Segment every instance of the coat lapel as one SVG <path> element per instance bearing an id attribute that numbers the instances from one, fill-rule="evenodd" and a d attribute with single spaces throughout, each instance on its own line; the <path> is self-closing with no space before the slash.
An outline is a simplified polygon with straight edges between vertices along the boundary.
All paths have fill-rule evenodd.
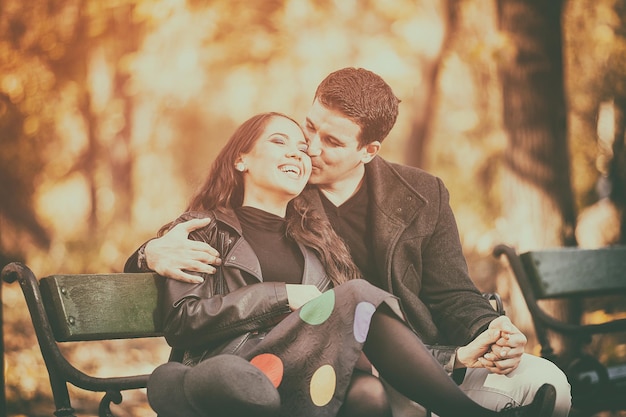
<path id="1" fill-rule="evenodd" d="M 391 277 L 392 256 L 399 238 L 402 233 L 414 219 L 418 216 L 421 209 L 428 201 L 406 181 L 388 162 L 377 156 L 371 162 L 366 165 L 366 175 L 370 192 L 369 200 L 374 253 L 375 259 L 380 276 L 386 278 L 383 282 L 387 282 L 388 290 L 392 290 Z"/>

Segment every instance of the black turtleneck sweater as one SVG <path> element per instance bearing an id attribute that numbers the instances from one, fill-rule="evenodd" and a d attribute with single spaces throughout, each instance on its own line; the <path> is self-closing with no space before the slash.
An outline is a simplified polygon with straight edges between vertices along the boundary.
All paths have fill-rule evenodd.
<path id="1" fill-rule="evenodd" d="M 353 260 L 366 280 L 379 287 L 383 288 L 379 279 L 373 254 L 369 210 L 368 185 L 366 180 L 362 184 L 355 194 L 337 208 L 320 190 L 319 194 L 326 214 L 335 232 L 343 239 L 350 251 Z"/>
<path id="2" fill-rule="evenodd" d="M 285 235 L 286 225 L 286 219 L 256 208 L 244 206 L 234 209 L 241 224 L 243 236 L 250 245 L 258 257 L 264 281 L 284 282 L 288 284 L 301 284 L 304 268 L 304 261 L 303 256 L 296 242 Z"/>

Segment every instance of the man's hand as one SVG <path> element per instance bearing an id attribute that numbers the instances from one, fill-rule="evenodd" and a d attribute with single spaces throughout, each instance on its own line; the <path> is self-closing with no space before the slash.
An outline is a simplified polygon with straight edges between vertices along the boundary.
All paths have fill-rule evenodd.
<path id="1" fill-rule="evenodd" d="M 309 301 L 321 295 L 320 291 L 315 285 L 293 284 L 286 284 L 287 295 L 290 309 L 293 311 L 301 307 Z"/>
<path id="2" fill-rule="evenodd" d="M 507 375 L 518 367 L 527 341 L 526 336 L 512 324 L 509 318 L 505 316 L 501 316 L 491 322 L 487 331 L 495 330 L 500 332 L 500 336 L 491 347 L 490 351 L 486 353 L 479 359 L 482 365 L 492 373 Z"/>
<path id="3" fill-rule="evenodd" d="M 455 368 L 480 368 L 484 367 L 480 359 L 491 350 L 492 345 L 497 342 L 501 334 L 500 330 L 494 329 L 487 329 L 473 340 L 467 345 L 459 348 L 456 353 Z"/>
<path id="4" fill-rule="evenodd" d="M 185 271 L 194 271 L 209 274 L 214 274 L 216 270 L 214 266 L 221 265 L 220 253 L 205 242 L 196 241 L 188 239 L 189 233 L 195 230 L 207 226 L 211 221 L 210 217 L 201 219 L 194 219 L 178 224 L 161 237 L 149 241 L 145 248 L 146 262 L 149 268 L 163 276 L 185 282 L 194 283 L 201 283 L 204 279 Z"/>
<path id="5" fill-rule="evenodd" d="M 525 336 L 512 324 L 509 318 L 505 316 L 501 316 L 490 323 L 489 328 L 479 335 L 467 345 L 459 348 L 456 354 L 455 368 L 467 367 L 468 368 L 485 368 L 493 373 L 506 375 L 516 369 L 521 359 L 527 340 Z"/>

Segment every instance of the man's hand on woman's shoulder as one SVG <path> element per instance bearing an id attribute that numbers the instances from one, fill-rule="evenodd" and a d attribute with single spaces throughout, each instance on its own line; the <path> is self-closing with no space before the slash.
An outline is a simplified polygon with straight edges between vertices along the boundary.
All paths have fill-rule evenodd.
<path id="1" fill-rule="evenodd" d="M 220 255 L 218 251 L 205 242 L 195 241 L 188 238 L 191 232 L 206 226 L 212 222 L 210 218 L 188 220 L 176 225 L 161 237 L 150 240 L 145 247 L 146 262 L 149 268 L 163 276 L 184 282 L 195 283 L 203 282 L 202 278 L 189 272 L 196 272 L 208 274 L 215 274 L 215 267 L 221 264 Z"/>

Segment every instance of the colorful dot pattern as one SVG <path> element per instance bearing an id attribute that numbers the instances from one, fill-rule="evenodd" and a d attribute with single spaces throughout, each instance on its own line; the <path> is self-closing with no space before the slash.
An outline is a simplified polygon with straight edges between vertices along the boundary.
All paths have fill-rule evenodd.
<path id="1" fill-rule="evenodd" d="M 284 374 L 284 368 L 283 363 L 281 359 L 275 355 L 269 353 L 265 353 L 256 356 L 249 361 L 255 366 L 265 373 L 265 374 L 276 388 L 280 385 Z"/>
<path id="2" fill-rule="evenodd" d="M 317 368 L 310 379 L 309 392 L 311 401 L 317 406 L 322 407 L 328 404 L 333 398 L 337 382 L 335 367 L 331 364 L 324 364 Z M 335 306 L 335 292 L 331 289 L 304 305 L 299 311 L 299 318 L 309 325 L 316 326 L 323 324 L 331 315 Z M 275 387 L 279 386 L 283 378 L 284 372 L 284 363 L 278 356 L 268 353 L 263 353 L 252 358 L 250 362 L 267 375 Z M 353 334 L 356 341 L 362 343 L 366 340 L 372 317 L 377 308 L 370 302 L 361 302 L 356 305 L 354 315 Z"/>
<path id="3" fill-rule="evenodd" d="M 334 290 L 330 290 L 305 304 L 300 310 L 299 315 L 301 320 L 310 325 L 322 325 L 331 315 L 335 305 L 335 294 Z"/>

